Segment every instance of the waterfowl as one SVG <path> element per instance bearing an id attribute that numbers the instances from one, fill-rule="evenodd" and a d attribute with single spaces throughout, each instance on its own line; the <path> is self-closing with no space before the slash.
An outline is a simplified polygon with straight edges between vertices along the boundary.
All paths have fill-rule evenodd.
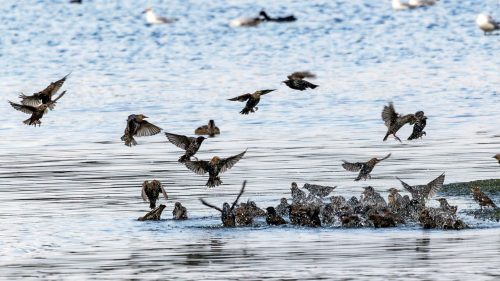
<path id="1" fill-rule="evenodd" d="M 317 196 L 321 198 L 328 196 L 337 186 L 332 186 L 334 187 L 328 186 L 317 185 L 305 183 L 303 187 L 305 189 L 309 191 L 309 193 L 315 196 Z"/>
<path id="2" fill-rule="evenodd" d="M 214 120 L 209 120 L 209 121 L 208 125 L 204 125 L 197 128 L 194 133 L 197 135 L 210 135 L 208 136 L 213 137 L 217 134 L 220 134 L 220 130 L 215 124 Z"/>
<path id="3" fill-rule="evenodd" d="M 182 149 L 185 150 L 185 154 L 179 158 L 178 162 L 182 163 L 194 156 L 199 149 L 202 143 L 206 138 L 202 136 L 196 137 L 189 137 L 166 132 L 165 134 L 169 142 Z"/>
<path id="4" fill-rule="evenodd" d="M 156 207 L 156 202 L 159 198 L 159 194 L 162 193 L 166 200 L 167 198 L 168 200 L 168 196 L 160 181 L 156 180 L 148 181 L 147 180 L 143 182 L 141 192 L 141 196 L 144 201 L 149 201 L 150 205 L 150 208 L 153 209 Z"/>
<path id="5" fill-rule="evenodd" d="M 261 18 L 257 17 L 253 18 L 241 18 L 235 19 L 230 21 L 229 25 L 232 27 L 253 27 L 258 25 L 264 21 Z"/>
<path id="6" fill-rule="evenodd" d="M 187 209 L 179 202 L 175 202 L 174 209 L 172 213 L 173 215 L 173 219 L 176 220 L 184 220 L 188 219 L 187 213 Z"/>
<path id="7" fill-rule="evenodd" d="M 426 123 L 427 117 L 425 116 L 423 111 L 419 111 L 415 113 L 415 115 L 416 121 L 413 128 L 412 134 L 409 136 L 407 140 L 411 140 L 415 139 L 422 138 L 423 135 L 427 135 L 425 131 L 423 131 L 426 125 Z"/>
<path id="8" fill-rule="evenodd" d="M 134 138 L 134 136 L 140 137 L 145 136 L 151 136 L 160 133 L 162 129 L 157 126 L 150 123 L 144 119 L 149 117 L 142 114 L 133 114 L 128 116 L 126 130 L 125 128 L 124 135 L 120 138 L 129 147 L 137 145 L 137 143 Z"/>
<path id="9" fill-rule="evenodd" d="M 267 13 L 263 10 L 258 14 L 263 17 L 264 21 L 279 22 L 290 22 L 295 21 L 297 20 L 295 16 L 293 15 L 291 15 L 283 17 L 277 17 L 275 18 L 269 17 Z"/>
<path id="10" fill-rule="evenodd" d="M 47 104 L 50 110 L 54 109 L 56 103 L 66 92 L 61 93 L 54 101 L 52 98 L 60 89 L 63 85 L 67 78 L 71 73 L 70 73 L 65 76 L 59 80 L 55 82 L 51 82 L 45 89 L 37 93 L 35 93 L 29 96 L 22 94 L 18 97 L 21 98 L 21 103 L 24 105 L 34 106 L 35 107 L 41 104 Z"/>
<path id="11" fill-rule="evenodd" d="M 443 173 L 435 179 L 428 183 L 429 184 L 423 185 L 411 186 L 401 180 L 400 178 L 396 177 L 401 183 L 404 188 L 412 195 L 412 199 L 416 200 L 425 206 L 425 200 L 430 198 L 436 194 L 443 185 L 445 178 L 445 174 Z"/>
<path id="12" fill-rule="evenodd" d="M 415 114 L 409 114 L 402 116 L 395 111 L 394 107 L 391 101 L 388 106 L 384 106 L 383 110 L 381 114 L 382 119 L 388 129 L 383 141 L 387 140 L 388 136 L 392 134 L 397 141 L 402 142 L 396 135 L 397 131 L 402 128 L 405 124 L 409 123 L 412 125 L 418 121 Z M 423 111 L 422 114 L 423 116 Z"/>
<path id="13" fill-rule="evenodd" d="M 215 156 L 209 161 L 199 160 L 201 161 L 194 161 L 186 160 L 184 163 L 187 168 L 197 174 L 202 175 L 209 173 L 209 178 L 205 186 L 212 187 L 218 186 L 223 183 L 220 179 L 219 174 L 226 171 L 232 167 L 243 157 L 247 150 L 239 154 L 226 158 L 220 158 Z"/>
<path id="14" fill-rule="evenodd" d="M 244 181 L 242 185 L 242 187 L 237 197 L 234 202 L 230 206 L 229 204 L 225 202 L 222 209 L 216 206 L 210 204 L 204 200 L 200 199 L 201 203 L 206 206 L 217 210 L 221 213 L 221 219 L 224 227 L 235 227 L 236 225 L 236 218 L 234 213 L 234 209 L 241 196 L 244 192 L 245 187 L 246 185 L 246 181 Z"/>
<path id="15" fill-rule="evenodd" d="M 319 86 L 314 84 L 313 84 L 303 79 L 293 78 L 290 77 L 292 76 L 288 76 L 289 79 L 281 82 L 284 83 L 289 87 L 289 88 L 302 91 L 306 90 L 307 88 L 314 89 Z"/>
<path id="16" fill-rule="evenodd" d="M 281 225 L 286 224 L 286 221 L 279 215 L 277 213 L 274 207 L 267 207 L 266 209 L 267 213 L 266 218 L 266 223 L 269 225 Z"/>
<path id="17" fill-rule="evenodd" d="M 151 25 L 156 24 L 163 24 L 172 23 L 176 21 L 176 19 L 168 19 L 164 17 L 158 15 L 154 12 L 152 8 L 148 8 L 143 11 L 146 15 L 146 19 L 147 23 Z"/>
<path id="18" fill-rule="evenodd" d="M 487 35 L 491 33 L 496 30 L 500 30 L 500 22 L 498 22 L 494 21 L 492 17 L 490 15 L 482 13 L 477 16 L 476 21 L 477 26 L 484 32 L 484 35 Z"/>
<path id="19" fill-rule="evenodd" d="M 261 90 L 257 91 L 252 94 L 247 93 L 227 100 L 233 101 L 237 101 L 242 102 L 247 101 L 245 106 L 240 112 L 240 114 L 244 114 L 245 115 L 255 111 L 259 109 L 256 107 L 260 101 L 260 97 L 275 90 L 276 89 L 270 89 L 268 90 Z"/>
<path id="20" fill-rule="evenodd" d="M 345 162 L 341 165 L 345 170 L 353 172 L 359 172 L 358 176 L 356 177 L 354 181 L 358 181 L 362 179 L 366 180 L 368 178 L 372 179 L 370 174 L 373 169 L 375 165 L 391 156 L 391 152 L 388 155 L 381 159 L 375 158 L 370 159 L 368 162 L 359 162 L 351 163 L 344 160 L 341 161 Z"/>
<path id="21" fill-rule="evenodd" d="M 36 106 L 32 106 L 19 104 L 9 101 L 10 105 L 15 109 L 22 112 L 27 114 L 31 114 L 31 117 L 23 121 L 24 124 L 28 125 L 32 125 L 36 127 L 36 125 L 40 126 L 41 124 L 41 120 L 40 120 L 47 111 L 49 107 L 47 104 L 43 104 Z"/>
<path id="22" fill-rule="evenodd" d="M 480 187 L 472 187 L 471 189 L 473 197 L 473 198 L 480 206 L 480 207 L 482 211 L 483 207 L 487 207 L 489 206 L 493 208 L 497 208 L 496 204 L 483 192 L 480 189 Z"/>
<path id="23" fill-rule="evenodd" d="M 154 220 L 156 221 L 161 219 L 161 215 L 166 206 L 162 204 L 161 205 L 150 211 L 145 215 L 143 217 L 139 217 L 138 219 L 139 221 Z"/>

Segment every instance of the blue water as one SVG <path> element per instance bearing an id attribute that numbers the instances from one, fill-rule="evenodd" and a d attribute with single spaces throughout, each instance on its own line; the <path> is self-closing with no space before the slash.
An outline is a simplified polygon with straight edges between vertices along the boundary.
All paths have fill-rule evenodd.
<path id="1" fill-rule="evenodd" d="M 359 196 L 363 186 L 372 185 L 386 197 L 386 188 L 399 186 L 396 175 L 413 184 L 424 184 L 446 171 L 446 183 L 499 177 L 500 166 L 491 157 L 500 151 L 499 103 L 500 99 L 500 36 L 485 36 L 473 23 L 477 14 L 486 10 L 500 20 L 500 4 L 497 0 L 460 2 L 443 0 L 431 8 L 394 12 L 389 1 L 259 1 L 87 1 L 82 5 L 71 5 L 64 1 L 21 1 L 5 0 L 0 3 L 0 85 L 3 100 L 0 104 L 0 273 L 1 279 L 167 279 L 196 280 L 259 279 L 417 279 L 496 279 L 500 274 L 500 229 L 498 223 L 478 221 L 460 214 L 474 229 L 459 232 L 425 231 L 416 226 L 388 230 L 278 227 L 269 228 L 261 221 L 254 227 L 222 229 L 216 212 L 199 204 L 199 197 L 218 205 L 233 200 L 243 180 L 249 180 L 243 200 L 254 199 L 260 207 L 278 204 L 280 197 L 289 197 L 290 182 L 336 185 L 335 195 Z M 145 113 L 151 122 L 170 132 L 191 135 L 195 128 L 213 118 L 223 133 L 204 142 L 196 157 L 203 159 L 233 155 L 249 148 L 245 157 L 221 177 L 225 184 L 215 189 L 204 188 L 206 177 L 195 175 L 176 161 L 182 153 L 161 135 L 136 139 L 140 145 L 128 149 L 120 140 L 128 114 Z M 62 89 L 68 90 L 55 109 L 43 117 L 41 128 L 28 127 L 20 122 L 29 116 L 12 109 L 6 100 L 16 101 L 20 92 L 32 94 L 68 73 L 72 72 Z M 391 100 L 400 114 L 423 110 L 429 118 L 425 138 L 411 142 L 382 141 L 386 129 L 380 117 L 381 109 Z M 139 196 L 142 181 L 157 178 L 164 184 L 170 197 L 161 222 L 136 222 L 149 208 Z M 263 7 L 271 16 L 294 14 L 299 21 L 286 24 L 266 23 L 254 28 L 231 28 L 228 24 L 233 18 L 255 16 Z M 340 160 L 363 161 L 392 152 L 392 157 L 375 167 L 370 182 L 353 182 L 356 175 L 342 169 Z M 314 71 L 319 88 L 303 92 L 293 91 L 281 83 L 288 73 L 300 70 Z M 262 98 L 257 113 L 246 116 L 238 114 L 244 104 L 225 100 L 257 89 L 278 89 Z M 158 14 L 179 20 L 171 25 L 147 26 L 142 11 L 152 5 Z M 170 214 L 176 200 L 188 207 L 190 221 L 172 222 Z M 462 211 L 478 208 L 470 196 L 447 198 Z M 398 135 L 405 140 L 412 130 L 407 126 Z"/>

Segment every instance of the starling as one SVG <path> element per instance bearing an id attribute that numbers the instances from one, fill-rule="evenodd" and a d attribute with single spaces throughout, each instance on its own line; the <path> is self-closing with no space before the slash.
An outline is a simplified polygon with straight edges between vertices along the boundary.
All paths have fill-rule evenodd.
<path id="1" fill-rule="evenodd" d="M 10 105 L 15 109 L 22 112 L 27 114 L 31 114 L 31 117 L 22 122 L 27 125 L 32 125 L 36 127 L 36 125 L 40 126 L 41 125 L 41 121 L 40 120 L 47 111 L 49 106 L 46 104 L 41 104 L 37 106 L 24 105 L 15 103 L 9 101 Z"/>
<path id="2" fill-rule="evenodd" d="M 187 213 L 187 209 L 179 202 L 176 202 L 174 206 L 174 209 L 172 213 L 173 215 L 173 219 L 176 220 L 184 220 L 188 219 Z"/>
<path id="3" fill-rule="evenodd" d="M 400 210 L 402 206 L 403 201 L 403 197 L 398 193 L 401 191 L 395 188 L 391 188 L 387 190 L 389 191 L 388 199 L 388 205 L 391 210 L 396 211 Z"/>
<path id="4" fill-rule="evenodd" d="M 246 202 L 248 203 L 242 203 L 235 209 L 236 223 L 239 225 L 244 225 L 244 226 L 252 224 L 255 217 L 262 217 L 266 215 L 266 212 L 258 207 L 254 201 L 249 201 Z"/>
<path id="5" fill-rule="evenodd" d="M 297 203 L 299 204 L 304 202 L 306 198 L 306 196 L 305 192 L 299 189 L 297 184 L 294 182 L 292 182 L 291 187 L 292 204 L 293 203 Z"/>
<path id="6" fill-rule="evenodd" d="M 259 13 L 259 16 L 263 16 L 262 17 L 264 21 L 277 22 L 289 22 L 296 21 L 296 17 L 293 15 L 291 15 L 283 17 L 277 17 L 275 18 L 269 17 L 267 13 L 263 10 Z"/>
<path id="7" fill-rule="evenodd" d="M 195 130 L 195 134 L 198 135 L 208 135 L 209 137 L 213 137 L 217 134 L 221 134 L 220 133 L 219 127 L 215 126 L 214 120 L 209 120 L 209 121 L 208 125 L 204 125 L 199 127 Z"/>
<path id="8" fill-rule="evenodd" d="M 425 204 L 425 199 L 428 199 L 436 194 L 443 185 L 445 178 L 445 174 L 443 173 L 438 177 L 425 185 L 411 186 L 407 184 L 397 177 L 396 177 L 401 183 L 406 190 L 412 195 L 412 199 L 417 200 L 421 204 Z"/>
<path id="9" fill-rule="evenodd" d="M 277 213 L 274 207 L 267 207 L 266 210 L 267 210 L 266 223 L 269 225 L 281 225 L 286 224 L 286 221 L 279 215 Z"/>
<path id="10" fill-rule="evenodd" d="M 293 203 L 289 209 L 289 217 L 292 224 L 301 226 L 320 227 L 321 225 L 321 220 L 319 216 L 320 212 L 320 208 L 316 206 L 311 206 Z"/>
<path id="11" fill-rule="evenodd" d="M 426 123 L 427 117 L 425 116 L 423 111 L 419 111 L 415 113 L 416 121 L 413 128 L 412 134 L 409 136 L 407 140 L 411 140 L 415 139 L 422 138 L 423 135 L 427 135 L 425 131 L 423 131 L 426 125 Z"/>
<path id="12" fill-rule="evenodd" d="M 319 185 L 309 184 L 307 183 L 302 187 L 310 192 L 310 194 L 317 196 L 321 198 L 328 196 L 337 186 L 332 186 L 334 187 L 329 186 L 325 186 Z"/>
<path id="13" fill-rule="evenodd" d="M 178 161 L 182 163 L 194 156 L 199 149 L 202 143 L 206 138 L 202 136 L 196 137 L 198 138 L 193 137 L 189 137 L 170 133 L 165 133 L 166 136 L 169 141 L 176 146 L 186 151 L 184 155 L 180 157 Z"/>
<path id="14" fill-rule="evenodd" d="M 300 80 L 306 78 L 315 78 L 316 76 L 316 75 L 308 71 L 297 71 L 299 72 L 294 72 L 286 77 L 289 79 L 294 80 Z"/>
<path id="15" fill-rule="evenodd" d="M 494 156 L 492 157 L 495 158 L 499 163 L 500 165 L 500 153 L 499 153 Z"/>
<path id="16" fill-rule="evenodd" d="M 477 201 L 480 206 L 481 210 L 484 207 L 490 206 L 494 208 L 498 208 L 497 207 L 493 201 L 484 193 L 480 190 L 480 187 L 472 187 L 471 189 L 473 197 L 474 200 Z"/>
<path id="17" fill-rule="evenodd" d="M 155 208 L 142 217 L 139 217 L 138 220 L 140 221 L 153 220 L 157 221 L 161 219 L 161 215 L 166 206 L 162 204 L 161 205 Z"/>
<path id="18" fill-rule="evenodd" d="M 278 215 L 282 216 L 286 216 L 288 214 L 288 210 L 290 205 L 288 203 L 286 198 L 281 198 L 280 203 L 275 209 Z"/>
<path id="19" fill-rule="evenodd" d="M 194 161 L 186 160 L 184 163 L 188 169 L 199 175 L 203 175 L 208 172 L 209 174 L 209 178 L 205 186 L 212 187 L 219 186 L 222 182 L 219 177 L 219 174 L 224 172 L 232 167 L 243 157 L 247 150 L 239 154 L 226 158 L 220 158 L 215 156 L 209 161 L 199 160 L 201 161 Z"/>
<path id="20" fill-rule="evenodd" d="M 288 76 L 288 80 L 282 81 L 282 83 L 285 83 L 289 88 L 302 91 L 306 90 L 308 88 L 314 89 L 319 86 L 314 84 L 313 84 L 303 79 L 294 79 L 293 74 Z"/>
<path id="21" fill-rule="evenodd" d="M 395 218 L 393 214 L 389 212 L 385 212 L 383 213 L 373 213 L 368 216 L 369 219 L 373 224 L 375 228 L 381 228 L 394 227 L 396 226 L 396 222 Z"/>
<path id="22" fill-rule="evenodd" d="M 364 190 L 362 194 L 361 201 L 362 206 L 368 206 L 378 208 L 384 208 L 388 205 L 387 204 L 384 199 L 379 193 L 375 191 L 373 187 L 369 186 L 368 187 L 364 187 Z"/>
<path id="23" fill-rule="evenodd" d="M 221 214 L 221 219 L 224 227 L 232 227 L 236 226 L 236 218 L 234 213 L 234 209 L 239 199 L 243 193 L 246 185 L 246 181 L 244 181 L 242 185 L 242 187 L 236 199 L 231 206 L 226 202 L 223 204 L 223 208 L 221 210 L 220 208 L 215 206 L 208 203 L 204 200 L 200 199 L 201 203 L 211 208 L 218 210 Z"/>
<path id="24" fill-rule="evenodd" d="M 358 181 L 363 178 L 365 180 L 368 178 L 372 179 L 371 178 L 370 174 L 376 164 L 390 157 L 391 153 L 388 154 L 388 155 L 381 159 L 373 158 L 369 160 L 370 161 L 364 163 L 362 162 L 351 163 L 344 160 L 341 161 L 345 162 L 341 165 L 345 170 L 353 172 L 358 172 L 359 170 L 359 173 L 355 181 Z"/>
<path id="25" fill-rule="evenodd" d="M 35 93 L 29 96 L 22 94 L 19 97 L 23 100 L 20 102 L 24 105 L 35 106 L 35 107 L 41 104 L 45 104 L 48 105 L 49 109 L 53 109 L 56 103 L 66 92 L 61 93 L 55 100 L 52 100 L 53 95 L 57 93 L 64 83 L 66 79 L 70 74 L 68 74 L 61 79 L 55 82 L 51 82 L 49 86 L 48 86 L 43 90 L 41 92 Z"/>
<path id="26" fill-rule="evenodd" d="M 395 110 L 392 101 L 388 106 L 384 106 L 383 110 L 381 115 L 384 122 L 388 129 L 383 141 L 387 140 L 388 136 L 392 134 L 394 138 L 401 142 L 400 138 L 396 136 L 397 131 L 407 123 L 410 123 L 412 126 L 417 120 L 414 114 L 409 114 L 402 116 L 398 114 Z M 423 111 L 422 114 L 423 116 Z"/>
<path id="27" fill-rule="evenodd" d="M 252 94 L 247 93 L 227 100 L 234 101 L 241 101 L 239 102 L 247 101 L 245 107 L 239 112 L 242 114 L 249 114 L 250 112 L 254 112 L 259 109 L 256 107 L 260 100 L 260 97 L 275 90 L 276 89 L 272 89 L 268 90 L 263 90 L 257 91 Z"/>
<path id="28" fill-rule="evenodd" d="M 168 196 L 166 192 L 161 183 L 157 180 L 147 181 L 146 179 L 142 185 L 141 196 L 144 201 L 149 201 L 150 205 L 150 208 L 153 209 L 156 207 L 156 202 L 159 198 L 159 194 L 162 193 L 166 200 L 167 198 L 168 200 Z"/>
<path id="29" fill-rule="evenodd" d="M 151 136 L 157 134 L 162 130 L 156 126 L 143 119 L 148 118 L 142 114 L 133 114 L 128 116 L 127 122 L 127 126 L 124 132 L 124 134 L 120 139 L 126 143 L 124 144 L 130 147 L 137 144 L 134 138 L 134 136 L 140 137 L 145 136 Z"/>
<path id="30" fill-rule="evenodd" d="M 448 202 L 445 198 L 438 198 L 440 199 L 435 199 L 440 203 L 440 207 L 443 211 L 450 212 L 452 214 L 456 214 L 457 210 L 457 206 L 450 206 Z"/>

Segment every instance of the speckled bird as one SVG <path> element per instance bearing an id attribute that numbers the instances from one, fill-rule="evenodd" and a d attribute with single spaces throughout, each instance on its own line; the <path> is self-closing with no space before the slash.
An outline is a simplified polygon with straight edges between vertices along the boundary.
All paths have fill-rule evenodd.
<path id="1" fill-rule="evenodd" d="M 197 174 L 202 175 L 209 173 L 209 178 L 205 186 L 212 187 L 218 186 L 223 183 L 218 175 L 226 171 L 232 167 L 243 157 L 247 150 L 241 153 L 224 159 L 219 157 L 215 156 L 209 161 L 199 160 L 201 161 L 194 161 L 186 160 L 184 163 L 188 169 L 192 171 Z"/>
<path id="2" fill-rule="evenodd" d="M 300 204 L 304 202 L 306 198 L 307 197 L 305 192 L 299 189 L 297 183 L 293 182 L 291 184 L 291 189 L 292 203 Z"/>
<path id="3" fill-rule="evenodd" d="M 186 160 L 190 160 L 192 156 L 194 156 L 199 149 L 202 143 L 206 138 L 202 136 L 196 137 L 189 137 L 166 132 L 165 134 L 169 142 L 182 149 L 185 150 L 185 154 L 177 160 L 182 163 L 186 161 Z"/>
<path id="4" fill-rule="evenodd" d="M 166 200 L 167 198 L 168 200 L 168 196 L 160 181 L 156 180 L 147 181 L 147 180 L 143 182 L 141 192 L 141 196 L 144 201 L 149 201 L 150 205 L 150 208 L 153 209 L 156 207 L 156 202 L 159 198 L 159 194 L 162 193 Z"/>
<path id="5" fill-rule="evenodd" d="M 388 129 L 383 141 L 387 140 L 388 136 L 392 134 L 397 141 L 402 142 L 400 138 L 396 136 L 397 131 L 402 128 L 405 124 L 409 123 L 412 125 L 418 121 L 414 114 L 409 114 L 402 116 L 395 111 L 392 101 L 388 106 L 384 106 L 381 116 L 385 124 Z"/>
<path id="6" fill-rule="evenodd" d="M 236 219 L 234 211 L 234 209 L 238 202 L 241 196 L 244 192 L 246 184 L 245 180 L 242 185 L 242 187 L 235 201 L 230 206 L 227 202 L 223 203 L 223 207 L 221 210 L 220 208 L 209 203 L 202 199 L 200 199 L 201 203 L 206 206 L 217 210 L 221 213 L 221 219 L 224 227 L 235 227 L 236 225 Z"/>
<path id="7" fill-rule="evenodd" d="M 43 104 L 36 106 L 25 105 L 14 103 L 10 101 L 9 100 L 10 105 L 15 109 L 22 112 L 27 114 L 31 114 L 31 117 L 23 121 L 24 124 L 28 125 L 32 125 L 36 127 L 36 125 L 40 126 L 41 124 L 41 120 L 40 120 L 43 116 L 48 110 L 48 106 L 47 104 Z"/>
<path id="8" fill-rule="evenodd" d="M 266 223 L 269 225 L 281 225 L 286 224 L 286 221 L 279 215 L 277 213 L 274 207 L 267 207 L 266 209 L 267 213 L 266 218 Z"/>
<path id="9" fill-rule="evenodd" d="M 66 78 L 71 74 L 68 74 L 61 79 L 55 82 L 51 82 L 49 86 L 48 86 L 43 90 L 37 93 L 35 93 L 29 96 L 22 94 L 19 97 L 23 100 L 20 102 L 24 105 L 35 106 L 35 107 L 41 104 L 45 104 L 49 106 L 47 107 L 52 110 L 56 104 L 57 100 L 59 100 L 66 92 L 61 93 L 54 101 L 52 98 L 60 89 L 66 80 Z"/>
<path id="10" fill-rule="evenodd" d="M 338 186 L 327 186 L 311 184 L 305 183 L 303 187 L 305 189 L 309 191 L 309 193 L 315 196 L 317 196 L 322 198 L 327 196 Z"/>
<path id="11" fill-rule="evenodd" d="M 125 128 L 124 134 L 120 139 L 126 143 L 124 144 L 130 147 L 137 145 L 137 143 L 134 138 L 134 136 L 140 137 L 145 136 L 151 136 L 160 133 L 162 129 L 157 126 L 150 123 L 144 119 L 149 117 L 142 114 L 133 114 L 128 116 L 126 130 Z"/>
<path id="12" fill-rule="evenodd" d="M 447 199 L 443 198 L 437 198 L 439 199 L 435 199 L 440 203 L 440 208 L 444 211 L 448 212 L 451 214 L 456 214 L 457 210 L 457 206 L 452 206 L 448 203 Z"/>
<path id="13" fill-rule="evenodd" d="M 288 203 L 287 198 L 281 198 L 280 202 L 275 209 L 279 216 L 284 216 L 288 215 L 289 206 L 291 206 Z"/>
<path id="14" fill-rule="evenodd" d="M 396 177 L 401 183 L 404 188 L 412 195 L 412 199 L 417 200 L 421 204 L 425 204 L 425 200 L 430 198 L 436 194 L 443 185 L 445 178 L 445 174 L 443 173 L 435 179 L 428 183 L 429 184 L 423 185 L 411 186 L 401 180 L 400 178 Z"/>
<path id="15" fill-rule="evenodd" d="M 220 134 L 220 130 L 215 124 L 214 120 L 209 120 L 209 121 L 208 125 L 204 125 L 197 128 L 194 133 L 197 135 L 208 135 L 209 137 L 213 137 L 218 134 Z"/>
<path id="16" fill-rule="evenodd" d="M 481 210 L 485 207 L 491 206 L 493 208 L 497 208 L 496 204 L 484 193 L 481 191 L 480 187 L 472 187 L 471 189 L 473 197 L 473 198 L 480 206 Z"/>
<path id="17" fill-rule="evenodd" d="M 284 83 L 291 89 L 303 91 L 307 89 L 307 88 L 314 89 L 319 86 L 302 79 L 292 79 L 294 78 L 290 75 L 287 77 L 290 79 L 281 82 Z"/>
<path id="18" fill-rule="evenodd" d="M 373 169 L 375 165 L 391 156 L 391 152 L 388 155 L 381 159 L 375 158 L 370 159 L 368 162 L 361 162 L 351 163 L 344 160 L 341 161 L 345 162 L 341 165 L 345 170 L 353 172 L 358 172 L 359 170 L 359 173 L 357 177 L 354 181 L 358 181 L 362 179 L 366 180 L 368 178 L 372 179 L 370 174 Z"/>
<path id="19" fill-rule="evenodd" d="M 234 101 L 238 101 L 242 102 L 247 101 L 245 107 L 239 112 L 242 114 L 249 114 L 250 112 L 254 112 L 259 109 L 256 107 L 260 101 L 260 97 L 275 90 L 276 89 L 270 89 L 268 90 L 261 90 L 257 91 L 252 94 L 247 93 L 227 100 Z"/>
<path id="20" fill-rule="evenodd" d="M 403 201 L 403 197 L 398 193 L 401 191 L 395 188 L 389 188 L 388 191 L 389 191 L 388 200 L 388 206 L 391 210 L 396 211 L 400 210 L 402 206 Z"/>
<path id="21" fill-rule="evenodd" d="M 188 219 L 187 213 L 187 209 L 179 202 L 175 202 L 174 207 L 174 209 L 172 213 L 173 217 L 173 220 L 184 220 Z"/>
<path id="22" fill-rule="evenodd" d="M 427 133 L 423 131 L 426 126 L 426 123 L 427 117 L 425 116 L 423 111 L 419 111 L 415 113 L 416 120 L 417 120 L 414 124 L 413 130 L 411 135 L 409 136 L 407 140 L 411 140 L 421 138 Z"/>

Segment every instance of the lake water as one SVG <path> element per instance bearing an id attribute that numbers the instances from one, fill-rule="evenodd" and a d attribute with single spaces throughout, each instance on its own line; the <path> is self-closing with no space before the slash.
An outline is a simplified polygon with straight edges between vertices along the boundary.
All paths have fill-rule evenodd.
<path id="1" fill-rule="evenodd" d="M 262 220 L 254 227 L 222 229 L 217 212 L 198 203 L 199 197 L 218 205 L 234 199 L 243 180 L 249 180 L 242 200 L 252 199 L 261 207 L 278 204 L 281 197 L 289 197 L 290 182 L 336 185 L 335 195 L 359 196 L 363 186 L 371 185 L 386 198 L 388 187 L 400 187 L 395 175 L 412 184 L 424 184 L 446 171 L 446 183 L 500 177 L 500 166 L 491 157 L 500 151 L 500 107 L 500 36 L 484 36 L 474 23 L 477 13 L 489 10 L 499 20 L 500 3 L 496 0 L 462 2 L 442 0 L 434 7 L 394 13 L 388 1 L 229 1 L 87 1 L 82 5 L 69 5 L 67 1 L 3 0 L 0 6 L 0 83 L 3 100 L 0 104 L 0 278 L 5 279 L 160 279 L 201 280 L 254 279 L 393 279 L 418 280 L 497 279 L 500 275 L 500 223 L 478 221 L 460 214 L 474 229 L 462 231 L 425 231 L 416 225 L 388 230 L 327 228 L 267 227 Z M 221 177 L 225 184 L 212 190 L 204 187 L 207 177 L 196 175 L 177 162 L 182 151 L 167 142 L 164 134 L 137 139 L 139 145 L 129 149 L 120 140 L 128 114 L 145 113 L 151 122 L 169 132 L 191 135 L 195 128 L 214 118 L 223 134 L 204 142 L 196 157 L 209 160 L 214 155 L 225 157 L 249 149 L 244 158 Z M 41 127 L 31 128 L 20 123 L 29 116 L 12 109 L 6 100 L 17 101 L 18 94 L 38 91 L 72 71 L 63 88 L 68 91 L 53 111 L 43 117 Z M 401 144 L 391 138 L 382 143 L 386 129 L 380 117 L 381 109 L 391 100 L 400 114 L 424 110 L 429 118 L 425 138 Z M 161 222 L 139 222 L 135 219 L 149 211 L 140 196 L 141 182 L 157 178 L 164 184 L 170 196 Z M 265 23 L 255 28 L 229 28 L 229 19 L 255 15 L 264 7 L 271 16 L 294 14 L 299 20 L 289 24 Z M 356 175 L 342 169 L 340 160 L 363 161 L 392 152 L 392 157 L 375 167 L 370 181 L 353 182 Z M 308 69 L 316 74 L 317 89 L 298 93 L 279 83 L 291 72 Z M 244 104 L 225 100 L 241 94 L 269 88 L 278 90 L 263 97 L 256 113 L 246 116 L 238 114 Z M 163 16 L 179 18 L 173 25 L 147 26 L 142 11 L 150 5 Z M 179 223 L 170 220 L 175 200 L 188 207 L 190 220 Z M 478 208 L 471 196 L 447 198 L 461 210 Z M 412 133 L 409 125 L 397 134 L 404 140 Z"/>

